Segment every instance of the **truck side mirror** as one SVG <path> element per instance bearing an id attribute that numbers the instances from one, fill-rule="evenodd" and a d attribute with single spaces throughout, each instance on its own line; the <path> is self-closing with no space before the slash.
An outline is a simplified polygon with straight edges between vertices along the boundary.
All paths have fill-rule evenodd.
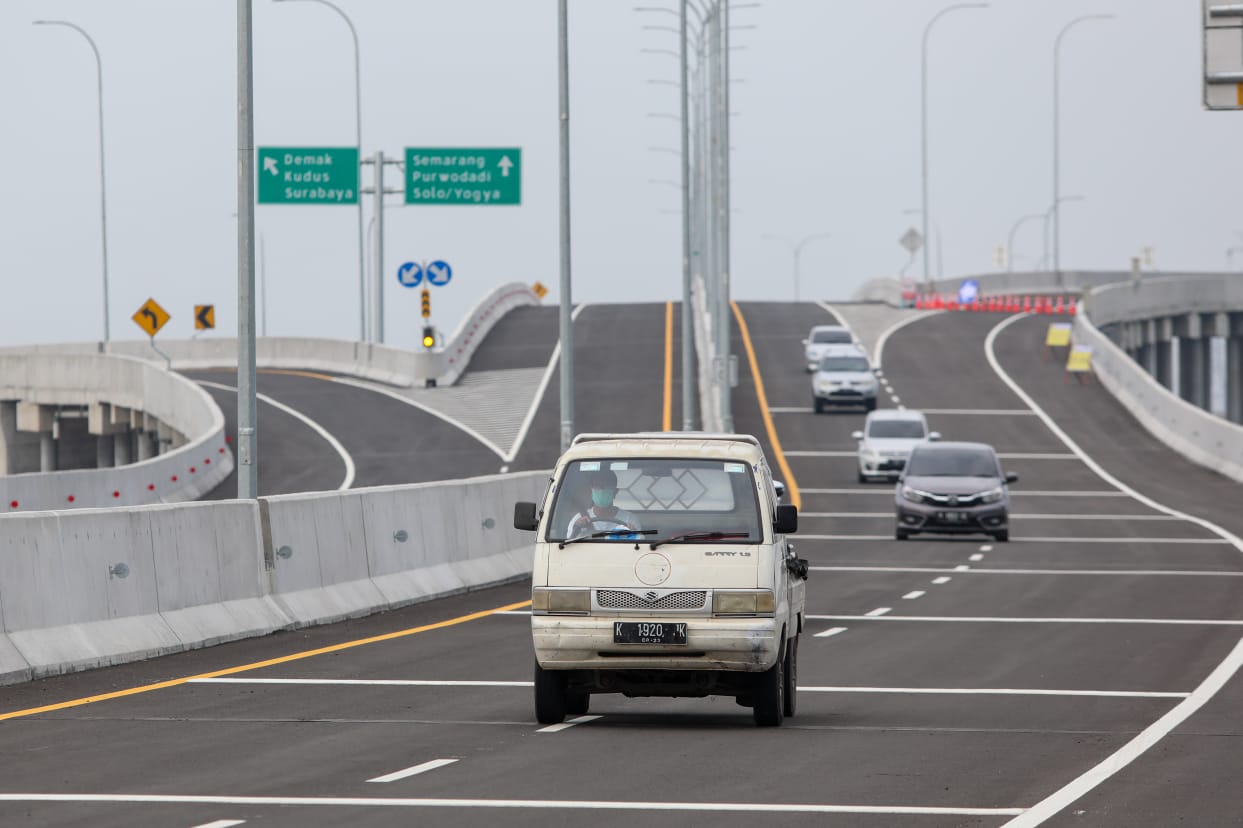
<path id="1" fill-rule="evenodd" d="M 774 531 L 779 534 L 789 534 L 797 532 L 798 522 L 798 518 L 797 507 L 793 505 L 777 505 L 774 518 Z"/>
<path id="2" fill-rule="evenodd" d="M 516 502 L 514 509 L 514 528 L 519 530 L 528 531 L 535 531 L 538 527 L 538 518 L 537 505 L 533 502 Z"/>

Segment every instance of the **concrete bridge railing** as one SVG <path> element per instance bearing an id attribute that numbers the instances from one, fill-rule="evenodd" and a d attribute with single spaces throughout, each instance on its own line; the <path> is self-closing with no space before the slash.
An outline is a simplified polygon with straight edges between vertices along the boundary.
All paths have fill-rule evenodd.
<path id="1" fill-rule="evenodd" d="M 1166 277 L 1100 287 L 1087 294 L 1083 311 L 1075 318 L 1074 343 L 1093 348 L 1092 368 L 1102 384 L 1130 410 L 1155 437 L 1193 461 L 1243 482 L 1243 391 L 1243 277 L 1233 273 L 1225 277 L 1205 276 Z M 1212 339 L 1224 339 L 1225 366 L 1227 409 L 1225 418 L 1208 410 L 1213 358 Z"/>
<path id="2" fill-rule="evenodd" d="M 140 461 L 108 468 L 0 475 L 0 515 L 15 511 L 113 506 L 190 501 L 214 489 L 233 469 L 233 456 L 226 442 L 224 417 L 212 398 L 193 382 L 142 360 L 103 354 L 0 353 L 0 417 L 0 455 L 15 451 L 18 429 L 37 431 L 50 440 L 54 428 L 66 425 L 53 419 L 54 408 L 72 405 L 86 410 L 90 434 L 109 440 L 138 430 Z"/>
<path id="3" fill-rule="evenodd" d="M 0 515 L 0 684 L 136 660 L 240 638 L 344 619 L 528 576 L 531 570 L 533 535 L 512 529 L 513 503 L 540 499 L 548 484 L 549 472 L 529 472 L 456 481 L 222 502 Z"/>

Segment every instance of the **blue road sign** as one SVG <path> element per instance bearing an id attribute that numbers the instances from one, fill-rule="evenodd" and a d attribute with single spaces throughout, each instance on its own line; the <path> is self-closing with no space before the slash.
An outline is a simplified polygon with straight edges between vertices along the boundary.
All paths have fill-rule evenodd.
<path id="1" fill-rule="evenodd" d="M 979 298 L 979 285 L 978 280 L 972 279 L 966 279 L 961 284 L 958 293 L 958 303 L 961 305 L 967 305 L 972 303 Z"/>
<path id="2" fill-rule="evenodd" d="M 397 271 L 397 278 L 400 284 L 405 287 L 412 288 L 416 287 L 421 283 L 423 276 L 423 271 L 419 264 L 412 262 L 406 262 L 399 267 Z"/>
<path id="3" fill-rule="evenodd" d="M 452 271 L 449 264 L 441 260 L 437 260 L 430 263 L 426 266 L 427 281 L 432 285 L 437 286 L 443 286 L 448 284 L 452 276 Z"/>

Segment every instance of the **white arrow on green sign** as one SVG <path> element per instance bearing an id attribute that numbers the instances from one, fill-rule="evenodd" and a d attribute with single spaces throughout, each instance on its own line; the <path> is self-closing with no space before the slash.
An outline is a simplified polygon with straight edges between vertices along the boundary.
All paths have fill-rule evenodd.
<path id="1" fill-rule="evenodd" d="M 515 205 L 521 202 L 521 150 L 517 148 L 405 148 L 406 204 L 447 205 Z"/>
<path id="2" fill-rule="evenodd" d="M 355 204 L 359 197 L 359 150 L 354 147 L 260 147 L 258 158 L 258 204 Z"/>

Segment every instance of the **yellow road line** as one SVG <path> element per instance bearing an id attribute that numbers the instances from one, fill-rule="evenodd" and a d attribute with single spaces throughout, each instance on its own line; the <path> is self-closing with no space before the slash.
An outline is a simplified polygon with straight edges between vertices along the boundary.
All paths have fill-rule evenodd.
<path id="1" fill-rule="evenodd" d="M 668 432 L 672 430 L 672 396 L 673 374 L 673 325 L 674 311 L 672 302 L 666 302 L 665 334 L 663 404 L 662 430 Z"/>
<path id="2" fill-rule="evenodd" d="M 457 625 L 489 616 L 493 614 L 523 608 L 530 604 L 529 600 L 511 604 L 417 627 L 300 652 L 263 661 L 246 664 L 219 670 L 72 700 L 64 702 L 0 714 L 0 721 L 82 706 L 89 704 L 182 685 L 192 680 L 225 676 L 299 660 Z"/>
<path id="3" fill-rule="evenodd" d="M 783 476 L 792 504 L 801 509 L 801 496 L 796 480 L 787 462 L 771 416 L 762 380 L 747 324 L 737 303 L 731 300 L 730 304 L 737 322 L 753 378 L 762 418 L 779 467 Z"/>
<path id="4" fill-rule="evenodd" d="M 273 374 L 297 376 L 329 381 L 335 381 L 336 377 L 329 375 L 310 371 L 287 369 L 259 369 L 256 373 L 265 374 Z"/>

